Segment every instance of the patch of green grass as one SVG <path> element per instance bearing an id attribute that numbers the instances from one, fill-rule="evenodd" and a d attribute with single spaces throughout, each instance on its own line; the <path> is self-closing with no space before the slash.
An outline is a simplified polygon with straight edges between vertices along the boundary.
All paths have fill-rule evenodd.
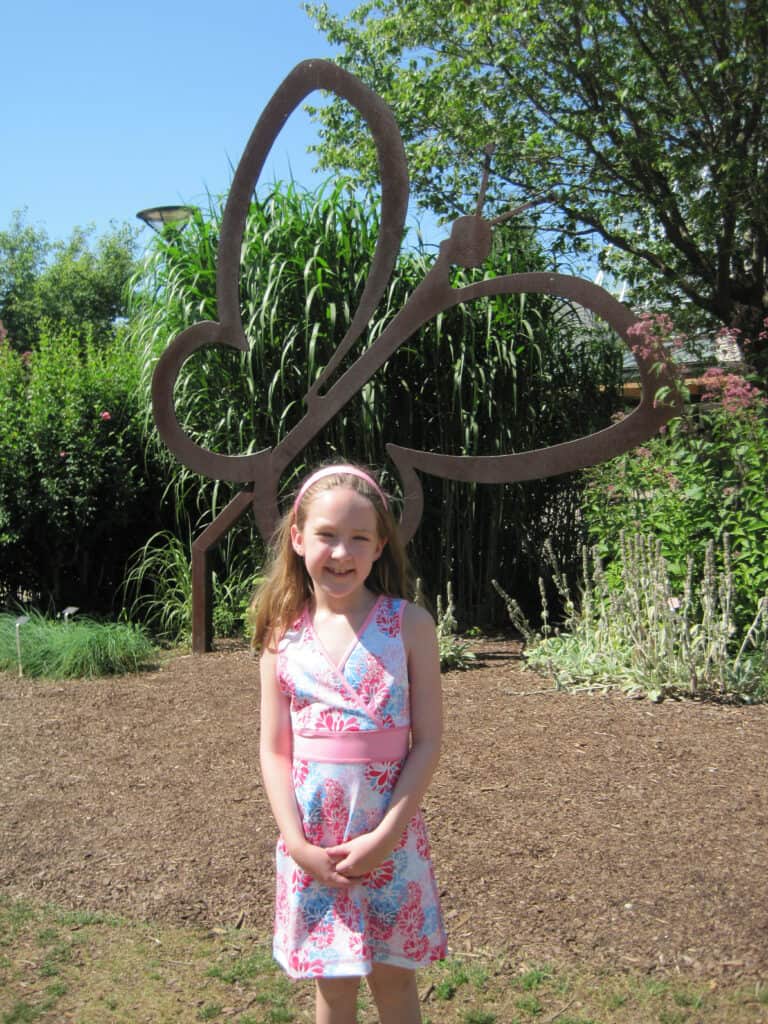
<path id="1" fill-rule="evenodd" d="M 217 978 L 229 984 L 235 984 L 254 979 L 267 970 L 271 969 L 271 958 L 265 953 L 257 952 L 247 957 L 236 959 L 226 966 L 214 965 L 206 972 L 209 977 Z"/>
<path id="2" fill-rule="evenodd" d="M 122 922 L 118 916 L 99 911 L 77 910 L 59 912 L 56 916 L 57 920 L 61 925 L 72 928 L 78 928 L 90 925 L 108 925 L 114 927 L 118 927 Z"/>
<path id="3" fill-rule="evenodd" d="M 31 613 L 28 622 L 18 630 L 23 674 L 28 677 L 57 678 L 85 678 L 137 671 L 153 657 L 155 649 L 146 632 L 141 627 L 128 623 L 98 622 L 85 618 L 65 622 L 49 619 L 38 613 Z M 18 672 L 16 615 L 0 614 L 0 670 Z"/>
<path id="4" fill-rule="evenodd" d="M 543 1011 L 544 1007 L 541 1001 L 535 995 L 527 995 L 519 997 L 515 1000 L 515 1006 L 524 1013 L 531 1016 L 539 1016 Z"/>
<path id="5" fill-rule="evenodd" d="M 670 1010 L 662 1009 L 659 1013 L 659 1024 L 686 1024 L 689 1018 L 687 1012 L 676 1010 Z"/>
<path id="6" fill-rule="evenodd" d="M 2 1024 L 25 1024 L 38 1020 L 41 1012 L 26 1002 L 22 1001 L 14 1004 L 11 1010 L 2 1016 Z"/>
<path id="7" fill-rule="evenodd" d="M 290 983 L 271 959 L 266 936 L 244 930 L 213 933 L 190 927 L 149 924 L 79 910 L 76 916 L 51 906 L 38 907 L 0 899 L 0 936 L 15 935 L 4 947 L 0 985 L 0 1024 L 75 1020 L 80 1024 L 133 1024 L 140 1020 L 161 1021 L 165 1024 L 188 1024 L 197 1020 L 232 1020 L 233 1024 L 291 1024 L 312 1019 L 313 985 Z M 425 1023 L 442 1024 L 542 1024 L 549 1019 L 559 1024 L 722 1024 L 753 1024 L 762 1007 L 768 1006 L 768 986 L 718 979 L 716 984 L 672 974 L 653 976 L 599 967 L 526 966 L 522 971 L 510 960 L 475 954 L 472 959 L 459 956 L 432 965 L 417 976 Z M 364 985 L 359 1000 L 361 1022 L 377 1019 Z"/>
<path id="8" fill-rule="evenodd" d="M 699 993 L 688 991 L 683 992 L 674 992 L 673 999 L 676 1004 L 681 1007 L 696 1009 L 700 1009 L 703 1004 L 703 995 Z"/>
<path id="9" fill-rule="evenodd" d="M 480 1010 L 468 1010 L 465 1015 L 465 1024 L 495 1024 L 497 1019 L 495 1014 Z"/>
<path id="10" fill-rule="evenodd" d="M 549 981 L 552 977 L 552 973 L 549 969 L 543 968 L 533 968 L 520 975 L 516 983 L 525 991 L 533 991 L 540 987 L 544 982 Z"/>
<path id="11" fill-rule="evenodd" d="M 439 971 L 439 977 L 434 983 L 434 993 L 436 998 L 442 1001 L 450 1001 L 463 986 L 471 986 L 477 990 L 482 990 L 488 979 L 488 972 L 485 967 L 474 964 L 469 964 L 460 959 L 443 960 L 437 964 L 435 969 Z"/>
<path id="12" fill-rule="evenodd" d="M 198 1010 L 197 1019 L 204 1021 L 213 1020 L 221 1015 L 223 1008 L 220 1004 L 209 1004 Z"/>

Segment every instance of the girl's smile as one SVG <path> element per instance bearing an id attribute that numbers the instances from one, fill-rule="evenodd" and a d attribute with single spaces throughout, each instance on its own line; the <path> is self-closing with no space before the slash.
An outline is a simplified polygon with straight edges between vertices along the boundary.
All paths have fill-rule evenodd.
<path id="1" fill-rule="evenodd" d="M 292 545 L 297 554 L 304 559 L 305 566 L 314 586 L 316 597 L 322 594 L 335 603 L 355 599 L 358 589 L 363 587 L 374 563 L 382 552 L 384 544 L 379 536 L 376 513 L 370 501 L 351 487 L 336 487 L 321 492 L 310 503 L 301 530 L 295 523 L 291 530 Z"/>

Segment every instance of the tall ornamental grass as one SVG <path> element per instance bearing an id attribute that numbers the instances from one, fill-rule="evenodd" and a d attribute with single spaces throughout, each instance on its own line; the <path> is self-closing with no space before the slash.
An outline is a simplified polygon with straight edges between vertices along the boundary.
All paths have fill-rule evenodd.
<path id="1" fill-rule="evenodd" d="M 335 455 L 382 466 L 386 442 L 455 454 L 501 454 L 556 443 L 606 426 L 616 405 L 621 373 L 621 352 L 616 340 L 594 330 L 570 306 L 546 296 L 510 296 L 463 305 L 439 315 L 402 346 L 366 386 L 317 437 L 282 482 L 287 494 L 303 466 Z M 377 201 L 339 182 L 313 193 L 287 184 L 251 206 L 242 249 L 241 306 L 250 348 L 247 353 L 207 348 L 189 359 L 176 386 L 179 420 L 199 443 L 218 452 L 241 453 L 276 444 L 304 415 L 303 396 L 339 345 L 359 303 L 379 228 Z M 427 594 L 443 593 L 452 581 L 459 621 L 489 621 L 493 613 L 489 581 L 496 574 L 516 593 L 535 587 L 544 537 L 552 536 L 562 562 L 577 564 L 580 478 L 564 477 L 521 485 L 485 487 L 424 478 L 426 512 L 412 552 Z M 148 411 L 151 375 L 161 351 L 180 330 L 204 318 L 215 319 L 215 263 L 221 207 L 213 200 L 207 214 L 198 213 L 183 233 L 171 230 L 157 238 L 133 287 L 131 329 L 144 349 L 143 393 Z M 153 452 L 163 462 L 168 498 L 178 513 L 174 533 L 184 542 L 205 527 L 233 494 L 233 485 L 206 480 L 173 462 L 154 434 Z M 433 255 L 422 249 L 405 250 L 367 333 L 339 367 L 340 374 L 386 326 L 431 267 Z M 481 271 L 455 271 L 457 284 L 519 271 L 545 269 L 545 261 L 529 232 L 520 225 L 497 229 L 492 257 Z M 216 568 L 222 579 L 246 548 L 251 556 L 250 573 L 258 569 L 264 552 L 253 530 L 241 529 Z M 399 480 L 384 467 L 386 484 L 397 493 Z"/>
<path id="2" fill-rule="evenodd" d="M 69 678 L 90 678 L 137 671 L 146 665 L 153 656 L 155 649 L 147 633 L 140 627 L 127 623 L 104 623 L 82 618 L 65 622 L 49 619 L 35 612 L 18 631 L 23 676 L 64 679 Z M 0 670 L 17 673 L 19 668 L 17 642 L 16 615 L 0 613 Z"/>

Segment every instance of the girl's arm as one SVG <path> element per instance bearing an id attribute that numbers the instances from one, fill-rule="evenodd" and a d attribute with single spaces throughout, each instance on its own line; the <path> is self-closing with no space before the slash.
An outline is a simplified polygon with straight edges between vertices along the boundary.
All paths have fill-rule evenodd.
<path id="1" fill-rule="evenodd" d="M 335 860 L 338 873 L 354 879 L 374 870 L 397 846 L 408 823 L 416 813 L 439 760 L 442 737 L 442 699 L 438 643 L 433 618 L 418 605 L 407 604 L 403 618 L 403 637 L 408 660 L 412 745 L 382 821 L 373 831 L 325 850 Z"/>
<path id="2" fill-rule="evenodd" d="M 323 884 L 340 887 L 347 887 L 351 882 L 336 872 L 333 859 L 321 848 L 309 843 L 304 834 L 292 783 L 292 745 L 289 698 L 280 690 L 277 678 L 277 658 L 275 652 L 265 649 L 260 662 L 261 694 L 260 759 L 263 782 L 276 823 L 291 857 L 301 868 Z"/>

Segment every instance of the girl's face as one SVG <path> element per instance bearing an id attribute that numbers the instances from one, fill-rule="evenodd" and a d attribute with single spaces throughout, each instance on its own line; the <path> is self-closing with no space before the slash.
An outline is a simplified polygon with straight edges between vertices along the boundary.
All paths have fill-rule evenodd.
<path id="1" fill-rule="evenodd" d="M 381 554 L 384 544 L 378 533 L 376 512 L 368 499 L 351 488 L 341 486 L 322 491 L 309 502 L 302 529 L 295 524 L 291 527 L 291 538 L 293 549 L 303 560 L 317 595 L 322 594 L 334 602 L 354 597 L 364 585 L 374 563 Z"/>

